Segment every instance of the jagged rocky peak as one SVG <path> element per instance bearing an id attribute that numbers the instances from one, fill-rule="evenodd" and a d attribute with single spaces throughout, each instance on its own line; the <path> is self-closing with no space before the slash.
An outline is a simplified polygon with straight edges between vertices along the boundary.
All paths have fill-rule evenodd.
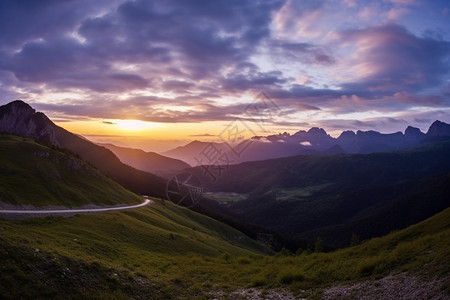
<path id="1" fill-rule="evenodd" d="M 343 131 L 338 138 L 339 139 L 351 139 L 356 137 L 356 133 L 355 132 L 351 130 L 346 130 L 348 131 Z"/>
<path id="2" fill-rule="evenodd" d="M 57 145 L 55 137 L 54 127 L 57 127 L 42 113 L 38 112 L 26 103 L 20 100 L 16 100 L 0 107 L 0 132 L 18 135 L 39 140 L 44 141 L 53 145 Z"/>
<path id="3" fill-rule="evenodd" d="M 23 118 L 27 118 L 35 114 L 36 112 L 30 105 L 21 100 L 16 100 L 14 101 L 9 103 L 1 107 L 0 114 L 1 115 L 8 114 L 19 117 Z"/>
<path id="4" fill-rule="evenodd" d="M 446 123 L 436 120 L 430 127 L 426 135 L 428 136 L 437 137 L 443 137 L 450 136 L 450 125 Z"/>
<path id="5" fill-rule="evenodd" d="M 377 131 L 372 130 L 366 131 L 364 131 L 358 130 L 356 134 L 359 137 L 377 137 L 381 135 L 381 133 Z"/>
<path id="6" fill-rule="evenodd" d="M 409 126 L 408 126 L 405 131 L 404 136 L 407 138 L 423 138 L 425 135 L 420 129 L 415 127 Z"/>
<path id="7" fill-rule="evenodd" d="M 325 135 L 326 137 L 327 133 L 326 132 L 323 128 L 313 127 L 312 128 L 308 130 L 308 134 L 313 135 Z"/>

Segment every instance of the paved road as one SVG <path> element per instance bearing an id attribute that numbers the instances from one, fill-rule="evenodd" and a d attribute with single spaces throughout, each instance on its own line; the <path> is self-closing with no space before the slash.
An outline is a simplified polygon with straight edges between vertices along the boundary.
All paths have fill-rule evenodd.
<path id="1" fill-rule="evenodd" d="M 57 214 L 80 213 L 90 213 L 114 211 L 127 210 L 142 207 L 148 205 L 154 201 L 147 199 L 142 203 L 137 205 L 127 206 L 114 207 L 98 208 L 75 209 L 47 210 L 43 209 L 39 210 L 0 210 L 0 214 Z"/>

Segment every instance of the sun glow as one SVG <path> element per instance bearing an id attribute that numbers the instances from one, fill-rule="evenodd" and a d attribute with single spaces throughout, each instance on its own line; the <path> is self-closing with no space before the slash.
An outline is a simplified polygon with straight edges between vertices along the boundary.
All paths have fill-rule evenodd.
<path id="1" fill-rule="evenodd" d="M 144 130 L 156 127 L 156 124 L 151 122 L 147 122 L 139 120 L 129 119 L 118 119 L 120 120 L 115 120 L 111 121 L 117 128 L 122 130 L 133 131 Z"/>

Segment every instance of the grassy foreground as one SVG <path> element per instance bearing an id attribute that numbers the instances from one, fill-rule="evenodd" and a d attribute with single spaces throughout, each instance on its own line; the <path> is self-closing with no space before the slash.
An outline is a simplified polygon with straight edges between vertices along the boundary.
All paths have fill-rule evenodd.
<path id="1" fill-rule="evenodd" d="M 16 136 L 0 134 L 0 201 L 7 204 L 20 205 L 24 204 L 39 207 L 49 205 L 76 207 L 89 204 L 105 205 L 128 204 L 136 204 L 142 202 L 142 198 L 126 189 L 101 173 L 97 169 L 71 154 L 47 147 L 32 140 Z"/>
<path id="2" fill-rule="evenodd" d="M 155 204 L 134 211 L 87 215 L 79 215 L 67 218 L 53 217 L 15 221 L 0 220 L 0 299 L 39 298 L 61 298 L 126 299 L 131 298 L 154 299 L 199 299 L 222 298 L 236 289 L 254 287 L 261 289 L 281 288 L 290 290 L 297 295 L 314 291 L 316 298 L 318 289 L 340 283 L 380 278 L 393 272 L 405 272 L 419 273 L 426 277 L 449 277 L 450 263 L 450 208 L 425 221 L 382 238 L 373 239 L 356 246 L 329 253 L 280 253 L 270 256 L 264 247 L 247 238 L 239 232 L 217 221 L 171 204 L 155 200 Z M 439 288 L 449 293 L 450 287 L 445 285 Z"/>

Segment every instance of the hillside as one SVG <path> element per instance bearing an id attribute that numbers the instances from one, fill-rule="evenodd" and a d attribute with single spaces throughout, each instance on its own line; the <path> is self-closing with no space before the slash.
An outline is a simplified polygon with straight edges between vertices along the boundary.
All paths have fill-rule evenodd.
<path id="1" fill-rule="evenodd" d="M 156 202 L 150 206 L 133 211 L 108 213 L 91 215 L 79 215 L 67 218 L 55 217 L 17 221 L 0 220 L 2 235 L 0 239 L 0 298 L 5 299 L 13 298 L 17 300 L 18 295 L 27 295 L 31 298 L 46 295 L 64 295 L 70 291 L 75 298 L 104 295 L 108 299 L 115 296 L 122 280 L 131 281 L 141 289 L 150 290 L 152 295 L 157 288 L 163 286 L 161 294 L 177 292 L 191 280 L 201 281 L 200 277 L 190 278 L 186 272 L 192 271 L 196 273 L 196 265 L 205 263 L 209 264 L 209 258 L 228 256 L 244 256 L 271 252 L 270 250 L 248 238 L 236 230 L 217 221 L 158 199 L 152 199 Z M 86 289 L 80 287 L 81 282 L 86 281 Z M 100 286 L 91 287 L 98 281 L 102 281 Z M 48 280 L 53 281 L 52 285 L 45 284 Z M 141 298 L 148 299 L 149 293 Z M 189 270 L 182 268 L 185 263 Z M 174 290 L 170 290 L 170 285 L 174 285 Z M 134 291 L 124 290 L 128 293 Z M 72 282 L 71 277 L 76 277 Z"/>
<path id="2" fill-rule="evenodd" d="M 67 149 L 93 165 L 103 173 L 135 193 L 160 197 L 164 196 L 165 183 L 163 179 L 150 173 L 138 170 L 123 163 L 109 150 L 80 137 L 56 125 L 44 114 L 36 111 L 23 101 L 17 100 L 0 107 L 0 133 L 6 133 L 34 139 L 40 143 L 46 145 L 53 147 Z"/>
<path id="3" fill-rule="evenodd" d="M 444 141 L 427 144 L 412 150 L 356 155 L 347 154 L 300 156 L 256 162 L 249 162 L 231 166 L 214 182 L 206 175 L 202 167 L 190 169 L 203 183 L 208 192 L 204 195 L 211 201 L 203 201 L 205 212 L 210 207 L 217 213 L 217 209 L 209 204 L 212 200 L 221 204 L 223 215 L 261 226 L 282 234 L 286 234 L 299 239 L 305 239 L 311 242 L 320 237 L 331 247 L 345 247 L 352 233 L 356 233 L 364 239 L 384 235 L 395 229 L 400 229 L 424 220 L 450 206 L 450 201 L 448 197 L 450 184 L 450 141 Z"/>
<path id="4" fill-rule="evenodd" d="M 180 160 L 171 158 L 158 154 L 154 152 L 146 152 L 142 150 L 138 149 L 133 149 L 124 147 L 120 147 L 112 144 L 98 144 L 112 151 L 122 162 L 135 168 L 141 170 L 156 174 L 160 174 L 164 175 L 168 172 L 175 171 L 180 171 L 191 166 Z"/>
<path id="5" fill-rule="evenodd" d="M 0 134 L 0 204 L 44 206 L 48 205 L 76 207 L 90 204 L 103 205 L 134 204 L 142 202 L 141 197 L 129 191 L 105 176 L 97 169 L 80 159 L 67 152 L 62 152 L 37 143 L 32 140 L 15 136 Z"/>
<path id="6" fill-rule="evenodd" d="M 390 285 L 381 285 L 383 294 L 367 288 L 358 293 L 370 298 L 374 295 L 384 295 L 383 299 L 396 299 L 395 293 L 401 293 L 402 297 L 419 293 L 423 299 L 444 299 L 450 295 L 448 283 L 450 267 L 448 260 L 450 235 L 450 209 L 446 210 L 423 222 L 381 238 L 372 239 L 356 246 L 329 253 L 313 253 L 309 250 L 301 251 L 294 255 L 285 251 L 273 256 L 267 256 L 260 254 L 264 249 L 236 231 L 213 220 L 182 208 L 155 200 L 157 204 L 130 212 L 118 212 L 95 215 L 83 215 L 67 218 L 53 217 L 16 221 L 0 220 L 2 235 L 0 239 L 0 295 L 1 299 L 62 298 L 141 299 L 207 299 L 248 298 L 255 293 L 278 296 L 282 295 L 316 300 L 326 294 L 328 299 L 341 299 L 339 295 L 332 297 L 329 293 L 342 286 L 353 287 L 353 293 L 362 284 L 371 283 L 376 288 L 387 278 L 398 278 Z M 409 282 L 413 279 L 420 282 L 408 291 Z"/>

